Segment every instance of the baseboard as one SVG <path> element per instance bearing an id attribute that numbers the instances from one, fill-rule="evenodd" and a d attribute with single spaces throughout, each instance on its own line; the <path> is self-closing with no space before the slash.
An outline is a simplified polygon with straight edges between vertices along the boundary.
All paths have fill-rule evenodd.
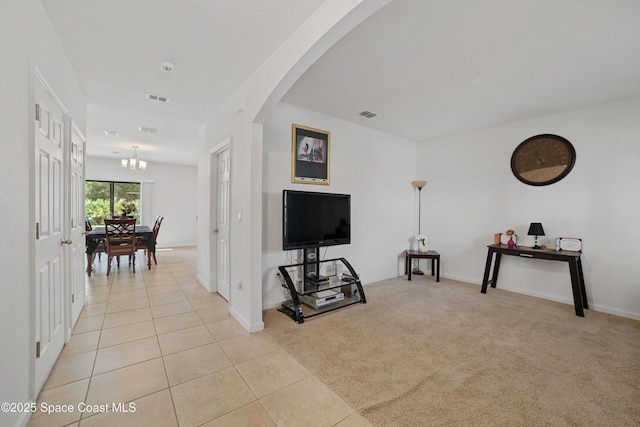
<path id="1" fill-rule="evenodd" d="M 573 298 L 557 297 L 559 296 L 544 293 L 519 289 L 515 289 L 510 287 L 502 287 L 501 285 L 500 289 L 516 293 L 552 301 L 566 304 L 574 306 Z M 617 309 L 593 303 L 588 301 L 589 306 L 589 310 L 605 313 L 617 316 L 636 320 L 640 320 L 640 313 L 635 313 Z"/>
<path id="2" fill-rule="evenodd" d="M 286 299 L 282 299 L 282 300 L 275 301 L 271 301 L 266 303 L 263 303 L 263 310 L 269 310 L 275 308 L 280 307 L 283 302 L 287 300 Z"/>
<path id="3" fill-rule="evenodd" d="M 481 285 L 483 281 L 474 278 L 463 276 L 452 275 L 448 275 L 444 276 L 445 275 L 440 275 L 441 279 L 445 278 L 451 280 L 459 281 L 474 284 Z"/>
<path id="4" fill-rule="evenodd" d="M 499 289 L 519 294 L 521 294 L 538 298 L 548 300 L 565 304 L 574 305 L 574 302 L 572 298 L 561 297 L 554 295 L 534 291 L 524 290 L 520 288 L 514 288 L 507 286 L 500 286 Z"/>
<path id="5" fill-rule="evenodd" d="M 474 278 L 464 276 L 450 275 L 445 275 L 440 274 L 440 280 L 445 279 L 480 285 L 482 282 Z M 430 269 L 426 269 L 428 270 L 423 270 L 424 275 L 427 276 L 432 277 Z M 406 277 L 406 274 L 402 274 L 397 277 Z M 412 278 L 417 276 L 412 274 Z M 385 280 L 387 279 L 382 279 Z"/>
<path id="6" fill-rule="evenodd" d="M 213 290 L 212 290 L 207 282 L 198 274 L 196 274 L 196 281 L 202 285 L 206 289 L 210 292 L 217 292 Z"/>
<path id="7" fill-rule="evenodd" d="M 159 245 L 155 248 L 160 249 L 169 249 L 179 247 L 197 247 L 197 243 L 183 243 L 181 244 Z"/>
<path id="8" fill-rule="evenodd" d="M 230 308 L 229 312 L 234 319 L 246 330 L 250 333 L 262 331 L 264 328 L 264 321 L 257 322 L 256 324 L 251 324 L 233 308 Z"/>
<path id="9" fill-rule="evenodd" d="M 589 303 L 590 308 L 591 310 L 605 313 L 617 316 L 636 320 L 640 320 L 640 313 L 635 313 L 616 309 L 609 307 L 596 304 Z"/>
<path id="10" fill-rule="evenodd" d="M 282 303 L 292 298 L 289 291 L 287 288 L 282 288 L 282 293 L 280 294 L 280 298 L 274 298 L 274 295 L 270 296 L 272 297 L 270 301 L 266 302 L 263 299 L 263 310 L 267 310 L 275 308 L 280 307 Z"/>
<path id="11" fill-rule="evenodd" d="M 505 287 L 501 285 L 499 289 L 511 292 L 548 300 L 566 304 L 573 306 L 574 302 L 572 298 L 559 297 L 554 295 L 534 291 L 524 290 L 520 288 Z M 640 320 L 640 313 L 637 313 L 613 308 L 590 302 L 588 302 L 591 310 L 631 319 Z M 441 279 L 445 278 L 450 280 L 454 280 L 472 284 L 481 285 L 483 281 L 473 278 L 453 275 L 441 276 Z"/>

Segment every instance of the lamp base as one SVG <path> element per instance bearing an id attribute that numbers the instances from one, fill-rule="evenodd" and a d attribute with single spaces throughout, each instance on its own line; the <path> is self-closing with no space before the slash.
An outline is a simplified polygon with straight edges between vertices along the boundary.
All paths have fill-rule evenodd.
<path id="1" fill-rule="evenodd" d="M 416 267 L 414 267 L 412 271 L 412 274 L 417 275 L 424 275 L 424 272 L 423 272 L 419 269 Z"/>
<path id="2" fill-rule="evenodd" d="M 541 248 L 538 244 L 537 239 L 538 241 L 538 237 L 536 234 L 535 238 L 534 247 L 533 245 L 532 249 L 541 249 Z"/>

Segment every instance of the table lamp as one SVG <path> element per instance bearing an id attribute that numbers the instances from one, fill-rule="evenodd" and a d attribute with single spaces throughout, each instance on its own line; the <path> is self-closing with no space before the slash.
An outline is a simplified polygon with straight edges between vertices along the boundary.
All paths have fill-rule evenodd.
<path id="1" fill-rule="evenodd" d="M 545 236 L 545 233 L 542 224 L 538 222 L 533 222 L 529 224 L 531 225 L 530 226 L 527 234 L 531 236 L 535 236 L 535 243 L 533 247 L 533 249 L 540 249 L 540 246 L 538 246 L 538 236 Z"/>

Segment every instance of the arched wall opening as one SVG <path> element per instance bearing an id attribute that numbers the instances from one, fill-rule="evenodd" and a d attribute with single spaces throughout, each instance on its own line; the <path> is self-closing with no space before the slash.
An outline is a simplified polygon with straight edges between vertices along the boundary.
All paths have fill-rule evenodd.
<path id="1" fill-rule="evenodd" d="M 209 236 L 214 227 L 211 221 L 210 161 L 209 151 L 217 142 L 231 137 L 230 238 L 230 287 L 229 310 L 232 316 L 246 329 L 251 332 L 262 330 L 264 326 L 262 319 L 262 201 L 263 123 L 284 95 L 304 72 L 333 45 L 350 31 L 393 0 L 327 0 L 277 49 L 225 103 L 216 114 L 202 129 L 202 144 L 198 169 L 198 279 L 211 291 L 215 291 L 215 268 L 209 268 L 216 256 L 215 249 L 210 243 Z"/>

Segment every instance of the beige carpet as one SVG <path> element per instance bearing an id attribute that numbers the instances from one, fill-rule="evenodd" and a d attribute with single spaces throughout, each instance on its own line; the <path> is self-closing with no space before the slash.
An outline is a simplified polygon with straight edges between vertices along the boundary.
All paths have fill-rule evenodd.
<path id="1" fill-rule="evenodd" d="M 444 279 L 438 284 L 429 277 L 416 278 L 410 282 L 401 277 L 368 285 L 364 289 L 368 302 L 296 323 L 275 309 L 265 312 L 265 332 L 271 335 L 299 361 L 373 424 L 379 426 L 640 426 L 640 322 L 587 310 L 584 318 L 575 317 L 573 306 L 493 289 L 483 296 L 479 286 Z"/>

